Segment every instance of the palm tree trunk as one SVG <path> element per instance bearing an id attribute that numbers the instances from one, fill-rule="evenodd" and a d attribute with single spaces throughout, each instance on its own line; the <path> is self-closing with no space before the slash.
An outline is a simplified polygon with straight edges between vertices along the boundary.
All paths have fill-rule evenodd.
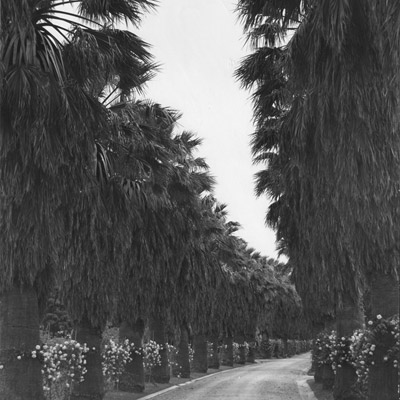
<path id="1" fill-rule="evenodd" d="M 82 344 L 86 343 L 90 351 L 85 355 L 87 372 L 84 376 L 84 381 L 74 385 L 71 399 L 78 400 L 85 400 L 89 399 L 98 400 L 102 400 L 105 394 L 103 373 L 102 370 L 101 344 L 102 340 L 102 328 L 93 326 L 88 317 L 85 314 L 77 327 L 77 331 L 76 340 Z"/>
<path id="2" fill-rule="evenodd" d="M 193 338 L 193 347 L 194 351 L 193 364 L 193 371 L 197 372 L 206 373 L 208 368 L 208 356 L 207 358 L 208 348 L 207 339 L 205 335 L 201 334 L 195 334 Z"/>
<path id="3" fill-rule="evenodd" d="M 256 340 L 254 334 L 253 335 L 247 334 L 246 336 L 246 340 L 249 345 L 248 352 L 246 359 L 246 362 L 251 363 L 255 363 L 255 346 Z"/>
<path id="4" fill-rule="evenodd" d="M 244 336 L 243 334 L 239 334 L 235 336 L 235 340 L 238 345 L 239 345 L 238 352 L 238 364 L 245 364 L 246 361 L 244 341 Z"/>
<path id="5" fill-rule="evenodd" d="M 190 378 L 190 371 L 189 348 L 189 333 L 188 328 L 186 324 L 182 324 L 180 331 L 180 339 L 177 357 L 179 368 L 180 376 L 183 378 Z"/>
<path id="6" fill-rule="evenodd" d="M 10 400 L 40 400 L 44 399 L 42 383 L 41 366 L 39 361 L 30 357 L 22 357 L 20 361 L 16 358 L 21 353 L 30 354 L 39 343 L 39 327 L 38 304 L 37 294 L 33 288 L 19 288 L 16 286 L 0 295 L 0 365 L 4 366 L 0 373 L 0 398 Z"/>
<path id="7" fill-rule="evenodd" d="M 288 358 L 289 356 L 289 351 L 288 340 L 289 339 L 286 338 L 282 339 L 283 347 L 283 356 L 284 358 Z"/>
<path id="8" fill-rule="evenodd" d="M 222 365 L 229 366 L 233 366 L 233 339 L 231 334 L 227 332 L 227 334 L 224 338 L 224 345 L 223 356 Z"/>
<path id="9" fill-rule="evenodd" d="M 387 352 L 395 343 L 395 337 L 389 332 L 382 332 L 378 339 L 374 353 L 374 365 L 370 366 L 369 376 L 368 399 L 392 400 L 398 398 L 398 369 L 393 367 L 393 363 L 389 361 L 385 362 L 384 358 Z M 384 318 L 388 318 L 399 313 L 399 282 L 397 277 L 381 274 L 376 274 L 370 282 L 372 315 L 375 317 L 379 314 Z"/>
<path id="10" fill-rule="evenodd" d="M 325 366 L 323 364 L 319 364 L 317 360 L 313 360 L 311 370 L 311 372 L 314 372 L 314 379 L 316 383 L 322 383 L 325 387 L 329 387 L 329 389 L 332 389 L 334 382 L 334 376 L 332 383 L 332 378 L 328 376 L 330 372 L 326 370 Z M 318 324 L 314 334 L 316 336 L 319 332 L 323 331 L 328 332 L 335 330 L 334 321 L 330 319 L 325 320 L 323 324 Z M 332 373 L 334 375 L 332 368 L 328 366 Z M 325 384 L 323 377 L 325 373 Z M 314 342 L 314 350 L 316 346 Z"/>
<path id="11" fill-rule="evenodd" d="M 134 324 L 130 324 L 126 321 L 121 324 L 119 334 L 120 342 L 127 340 L 135 346 L 130 355 L 131 361 L 126 364 L 124 373 L 122 374 L 120 379 L 119 388 L 121 391 L 141 393 L 145 388 L 145 377 L 142 351 L 143 345 L 143 338 L 145 325 L 143 320 L 139 318 Z"/>
<path id="12" fill-rule="evenodd" d="M 219 340 L 218 334 L 215 334 L 209 337 L 210 341 L 212 344 L 212 356 L 209 363 L 209 368 L 215 369 L 219 369 L 220 367 L 219 349 L 218 342 L 218 338 Z"/>
<path id="13" fill-rule="evenodd" d="M 168 355 L 166 335 L 165 328 L 165 323 L 163 318 L 156 315 L 150 320 L 150 329 L 152 333 L 154 341 L 161 347 L 159 352 L 161 361 L 161 365 L 154 366 L 151 371 L 153 380 L 158 383 L 169 383 L 170 379 L 170 370 L 168 360 Z"/>
<path id="14" fill-rule="evenodd" d="M 362 307 L 360 298 L 354 300 L 347 294 L 343 294 L 342 308 L 337 309 L 336 314 L 337 338 L 348 337 L 357 329 L 361 329 L 364 324 L 363 308 Z M 359 400 L 363 398 L 354 388 L 357 378 L 356 372 L 354 367 L 347 363 L 343 363 L 341 368 L 338 368 L 335 376 L 334 391 L 333 391 L 335 400 Z"/>
<path id="15" fill-rule="evenodd" d="M 314 379 L 315 383 L 322 383 L 323 381 L 323 366 L 318 364 L 317 361 L 312 368 L 313 369 L 314 367 Z"/>
<path id="16" fill-rule="evenodd" d="M 330 364 L 323 364 L 321 368 L 321 376 L 322 388 L 325 390 L 330 390 L 334 387 L 335 379 L 335 374 Z"/>
<path id="17" fill-rule="evenodd" d="M 272 357 L 272 349 L 268 333 L 267 332 L 263 332 L 262 335 L 262 339 L 260 347 L 260 357 L 264 359 L 271 359 Z"/>

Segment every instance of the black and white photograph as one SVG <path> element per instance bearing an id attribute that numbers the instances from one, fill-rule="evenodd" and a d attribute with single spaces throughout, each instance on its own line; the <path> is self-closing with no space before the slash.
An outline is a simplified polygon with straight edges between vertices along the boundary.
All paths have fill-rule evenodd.
<path id="1" fill-rule="evenodd" d="M 399 274 L 400 267 L 400 0 L 0 0 L 0 400 L 400 400 Z"/>

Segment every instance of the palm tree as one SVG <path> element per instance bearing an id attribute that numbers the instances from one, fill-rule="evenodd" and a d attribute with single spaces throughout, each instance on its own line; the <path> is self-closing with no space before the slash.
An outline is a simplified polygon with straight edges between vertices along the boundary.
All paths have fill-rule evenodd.
<path id="1" fill-rule="evenodd" d="M 294 277 L 299 292 L 321 293 L 326 288 L 329 295 L 328 308 L 336 304 L 338 336 L 346 336 L 355 328 L 362 326 L 362 313 L 359 294 L 362 290 L 362 280 L 366 272 L 374 277 L 371 281 L 377 282 L 390 276 L 396 277 L 396 273 L 392 258 L 396 253 L 396 223 L 399 219 L 398 207 L 398 182 L 399 138 L 394 133 L 397 128 L 397 86 L 388 83 L 397 77 L 394 71 L 398 62 L 397 42 L 398 32 L 392 19 L 399 14 L 399 4 L 392 2 L 384 5 L 374 1 L 349 3 L 324 1 L 310 6 L 311 2 L 290 1 L 280 6 L 272 2 L 239 1 L 239 5 L 247 27 L 255 27 L 259 34 L 263 25 L 266 43 L 273 46 L 269 39 L 284 35 L 288 29 L 298 28 L 286 47 L 288 56 L 283 66 L 286 79 L 287 106 L 279 127 L 278 151 L 281 162 L 282 190 L 274 211 L 283 234 L 289 255 L 295 266 Z M 347 365 L 336 376 L 335 398 L 350 398 L 350 387 L 356 376 Z M 269 121 L 275 116 L 266 108 L 265 121 Z M 314 276 L 312 290 L 309 290 L 309 276 Z M 283 227 L 289 208 L 290 222 Z M 390 283 L 397 287 L 397 277 Z M 389 289 L 384 295 L 395 292 Z"/>
<path id="2" fill-rule="evenodd" d="M 1 257 L 6 266 L 1 275 L 1 318 L 10 315 L 1 322 L 1 346 L 4 371 L 1 375 L 2 398 L 42 398 L 40 367 L 38 360 L 26 358 L 17 363 L 16 353 L 30 353 L 39 340 L 37 307 L 38 301 L 48 291 L 54 266 L 65 263 L 59 257 L 63 249 L 65 215 L 68 211 L 70 188 L 75 185 L 74 194 L 92 181 L 92 157 L 96 132 L 102 132 L 107 117 L 88 88 L 92 86 L 89 77 L 94 71 L 98 72 L 107 66 L 109 71 L 121 70 L 127 59 L 133 59 L 131 52 L 121 54 L 125 44 L 133 42 L 127 37 L 122 38 L 117 31 L 103 27 L 102 22 L 123 18 L 136 22 L 141 11 L 152 5 L 146 1 L 109 1 L 106 6 L 102 1 L 85 2 L 31 1 L 24 0 L 19 2 L 1 1 L 0 47 L 1 51 L 1 129 L 0 169 L 1 173 Z M 92 45 L 79 52 L 88 69 L 79 71 L 73 67 L 79 64 L 73 50 L 79 48 L 79 43 L 90 38 Z M 79 2 L 81 19 L 76 19 L 74 14 L 58 6 Z M 144 74 L 148 67 L 142 62 L 140 71 Z M 14 333 L 12 326 L 27 327 Z M 97 29 L 84 27 L 88 21 Z M 124 79 L 119 89 L 124 90 Z"/>

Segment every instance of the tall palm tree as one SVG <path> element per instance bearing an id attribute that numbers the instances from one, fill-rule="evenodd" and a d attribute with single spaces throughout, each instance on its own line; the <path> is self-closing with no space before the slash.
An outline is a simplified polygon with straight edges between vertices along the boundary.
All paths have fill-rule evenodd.
<path id="1" fill-rule="evenodd" d="M 68 189 L 75 185 L 74 194 L 92 181 L 92 158 L 96 133 L 101 131 L 107 119 L 97 100 L 89 90 L 89 72 L 81 70 L 82 76 L 75 67 L 80 62 L 72 51 L 80 40 L 91 38 L 91 46 L 86 43 L 85 59 L 88 69 L 97 66 L 97 73 L 107 67 L 112 71 L 120 70 L 132 53 L 122 53 L 125 44 L 133 42 L 126 37 L 121 38 L 117 31 L 103 27 L 103 22 L 123 18 L 136 22 L 141 11 L 152 5 L 146 1 L 111 1 L 106 4 L 101 1 L 58 2 L 42 0 L 11 2 L 1 0 L 0 44 L 1 98 L 0 126 L 1 218 L 1 257 L 5 266 L 0 277 L 1 303 L 1 362 L 5 369 L 1 376 L 1 396 L 8 398 L 42 398 L 40 367 L 38 360 L 25 358 L 18 362 L 16 356 L 18 352 L 29 354 L 39 340 L 37 306 L 39 298 L 44 296 L 51 282 L 53 267 L 65 263 L 58 257 L 62 253 L 64 230 L 64 218 L 70 203 Z M 79 2 L 79 18 L 59 6 Z M 142 61 L 141 68 L 142 75 L 148 68 Z M 13 326 L 27 327 L 14 332 Z M 86 28 L 87 21 L 96 28 Z"/>
<path id="2" fill-rule="evenodd" d="M 326 293 L 331 293 L 328 303 L 336 305 L 339 336 L 344 336 L 362 324 L 362 315 L 359 307 L 363 276 L 373 276 L 372 282 L 386 281 L 391 275 L 393 287 L 397 285 L 397 276 L 392 257 L 398 257 L 395 244 L 398 239 L 398 182 L 399 138 L 395 133 L 397 129 L 397 86 L 390 83 L 396 80 L 398 29 L 393 24 L 400 10 L 397 3 L 325 1 L 319 3 L 291 1 L 279 5 L 271 1 L 256 2 L 247 0 L 238 2 L 247 27 L 263 27 L 267 44 L 273 46 L 269 37 L 278 38 L 292 28 L 298 28 L 286 47 L 288 56 L 284 64 L 289 106 L 279 128 L 279 154 L 282 164 L 280 168 L 282 180 L 280 203 L 275 204 L 276 219 L 281 226 L 290 208 L 290 221 L 282 230 L 290 258 L 295 263 L 294 278 L 300 293 L 320 293 L 326 288 Z M 356 375 L 347 366 L 337 374 L 335 398 L 348 398 L 352 397 L 350 386 Z M 266 106 L 265 120 L 270 121 L 274 116 Z M 310 291 L 308 282 L 310 275 L 315 277 Z M 395 290 L 388 290 L 392 299 Z M 375 393 L 370 393 L 370 398 L 376 398 Z M 384 390 L 378 386 L 374 390 Z M 273 89 L 267 93 L 273 95 Z"/>

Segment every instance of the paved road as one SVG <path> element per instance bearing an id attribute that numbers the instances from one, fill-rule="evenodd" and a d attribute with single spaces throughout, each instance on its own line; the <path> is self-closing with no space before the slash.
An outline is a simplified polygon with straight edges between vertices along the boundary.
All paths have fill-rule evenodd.
<path id="1" fill-rule="evenodd" d="M 225 400 L 230 399 L 253 400 L 301 400 L 315 398 L 305 392 L 302 383 L 305 379 L 306 373 L 310 366 L 310 354 L 307 353 L 287 359 L 275 359 L 247 366 L 208 376 L 195 382 L 191 382 L 170 391 L 155 396 L 153 400 Z"/>

